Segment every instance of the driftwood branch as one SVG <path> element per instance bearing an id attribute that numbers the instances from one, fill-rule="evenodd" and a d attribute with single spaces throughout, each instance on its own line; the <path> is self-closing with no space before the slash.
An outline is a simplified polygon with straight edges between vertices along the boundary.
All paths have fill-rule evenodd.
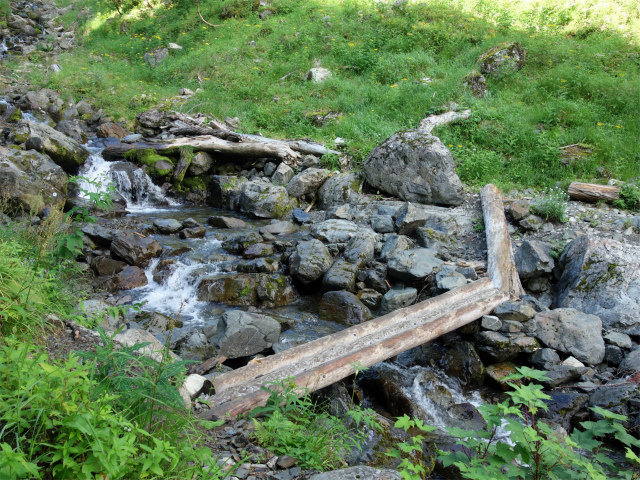
<path id="1" fill-rule="evenodd" d="M 488 256 L 487 265 L 487 271 L 496 288 L 520 298 L 524 293 L 517 271 L 512 250 L 511 240 L 508 233 L 502 197 L 497 187 L 489 183 L 482 189 L 481 194 L 482 205 L 486 235 Z"/>
<path id="2" fill-rule="evenodd" d="M 604 201 L 610 203 L 618 199 L 621 187 L 616 186 L 592 184 L 574 182 L 569 185 L 568 192 L 570 199 L 580 201 L 591 203 L 595 203 L 599 201 Z"/>
<path id="3" fill-rule="evenodd" d="M 432 115 L 422 120 L 419 125 L 418 129 L 426 133 L 431 133 L 434 128 L 438 126 L 450 123 L 461 120 L 465 120 L 469 118 L 471 114 L 471 110 L 466 110 L 462 112 L 457 112 L 451 111 L 443 114 L 437 115 Z"/>
<path id="4" fill-rule="evenodd" d="M 197 12 L 202 22 L 209 26 L 214 27 L 218 27 L 222 25 L 218 25 L 212 24 L 205 20 L 201 13 L 200 8 L 200 0 L 197 0 Z"/>
<path id="5" fill-rule="evenodd" d="M 174 127 L 169 129 L 169 132 L 177 136 L 200 136 L 205 135 L 214 136 L 232 142 L 242 142 L 242 136 L 228 130 L 223 130 L 204 127 L 197 127 Z"/>
<path id="6" fill-rule="evenodd" d="M 339 156 L 340 152 L 329 149 L 322 145 L 310 142 L 299 140 L 284 141 L 271 139 L 255 135 L 242 134 L 242 137 L 245 142 L 261 143 L 280 144 L 287 146 L 293 150 L 306 155 L 307 154 L 318 156 L 322 156 L 328 154 L 335 154 Z"/>

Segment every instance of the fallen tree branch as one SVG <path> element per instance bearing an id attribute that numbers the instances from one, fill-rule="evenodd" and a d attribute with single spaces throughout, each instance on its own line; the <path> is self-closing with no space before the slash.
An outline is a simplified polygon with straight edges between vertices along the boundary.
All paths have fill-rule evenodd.
<path id="1" fill-rule="evenodd" d="M 237 142 L 242 142 L 242 136 L 230 131 L 204 127 L 174 127 L 169 129 L 169 132 L 177 136 L 197 136 L 208 135 L 217 137 L 228 141 Z"/>
<path id="2" fill-rule="evenodd" d="M 621 187 L 617 186 L 592 184 L 573 182 L 568 186 L 568 194 L 570 199 L 580 201 L 591 203 L 596 203 L 599 201 L 604 201 L 610 203 L 618 199 Z"/>
<path id="3" fill-rule="evenodd" d="M 432 115 L 422 120 L 419 125 L 418 130 L 422 131 L 426 133 L 431 133 L 434 128 L 438 126 L 461 120 L 467 120 L 471 115 L 471 110 L 466 110 L 462 112 L 456 112 L 452 111 L 437 115 Z"/>
<path id="4" fill-rule="evenodd" d="M 221 26 L 222 25 L 215 25 L 210 23 L 204 19 L 201 13 L 200 8 L 200 0 L 197 0 L 197 11 L 200 18 L 203 23 L 214 28 Z"/>

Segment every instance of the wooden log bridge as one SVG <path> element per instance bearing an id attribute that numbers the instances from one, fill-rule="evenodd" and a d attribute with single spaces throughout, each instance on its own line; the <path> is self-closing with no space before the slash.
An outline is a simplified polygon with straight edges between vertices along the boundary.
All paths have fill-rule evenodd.
<path id="1" fill-rule="evenodd" d="M 206 413 L 207 418 L 224 418 L 227 414 L 233 417 L 265 404 L 270 395 L 262 387 L 290 377 L 302 394 L 323 388 L 355 373 L 355 367 L 368 367 L 435 339 L 442 335 L 465 325 L 489 313 L 496 307 L 521 291 L 514 264 L 500 194 L 495 187 L 483 189 L 483 201 L 486 205 L 485 214 L 490 272 L 490 278 L 481 279 L 409 307 L 397 310 L 391 313 L 265 358 L 241 368 L 214 378 L 215 395 L 211 398 L 212 406 Z"/>

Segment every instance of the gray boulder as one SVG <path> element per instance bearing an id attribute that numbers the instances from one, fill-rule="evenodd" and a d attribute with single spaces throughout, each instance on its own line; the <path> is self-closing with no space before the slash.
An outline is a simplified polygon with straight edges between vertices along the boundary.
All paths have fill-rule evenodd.
<path id="1" fill-rule="evenodd" d="M 116 335 L 113 339 L 116 344 L 120 344 L 126 346 L 133 346 L 137 344 L 147 343 L 147 345 L 136 350 L 139 353 L 149 357 L 158 362 L 162 361 L 165 356 L 164 352 L 165 346 L 150 333 L 144 330 L 138 329 L 128 329 Z M 179 356 L 170 351 L 168 353 L 170 358 L 176 361 L 180 361 L 181 360 Z"/>
<path id="2" fill-rule="evenodd" d="M 355 325 L 371 319 L 371 314 L 368 308 L 360 302 L 360 300 L 352 293 L 344 291 L 332 291 L 324 294 L 318 306 L 318 311 L 319 317 L 323 320 L 331 321 L 347 325 Z"/>
<path id="3" fill-rule="evenodd" d="M 136 235 L 127 235 L 122 237 L 118 237 L 112 241 L 110 249 L 114 256 L 123 260 L 132 265 L 140 267 L 145 267 L 150 263 L 151 259 L 159 256 L 162 251 L 162 247 L 155 240 L 148 238 L 143 238 Z"/>
<path id="4" fill-rule="evenodd" d="M 293 209 L 286 190 L 282 187 L 258 181 L 250 181 L 241 186 L 237 202 L 236 210 L 254 217 L 263 218 L 280 218 Z"/>
<path id="5" fill-rule="evenodd" d="M 616 414 L 627 416 L 628 418 L 632 415 L 637 413 L 637 406 L 640 399 L 640 386 L 636 383 L 623 383 L 625 380 L 617 380 L 594 390 L 589 397 L 589 407 L 599 406 L 606 409 Z M 630 428 L 632 424 L 631 420 L 623 423 L 626 428 Z"/>
<path id="6" fill-rule="evenodd" d="M 198 152 L 193 155 L 190 164 L 187 171 L 189 175 L 193 176 L 197 176 L 205 174 L 210 170 L 213 165 L 214 161 L 212 157 L 208 153 L 204 152 Z"/>
<path id="7" fill-rule="evenodd" d="M 467 280 L 465 276 L 455 271 L 441 271 L 436 274 L 436 283 L 438 288 L 442 290 L 452 290 L 456 288 L 461 287 L 467 284 Z"/>
<path id="8" fill-rule="evenodd" d="M 38 123 L 24 120 L 20 120 L 13 131 L 14 140 L 18 143 L 22 143 L 34 138 L 39 138 L 42 146 L 42 152 L 47 154 L 58 165 L 66 172 L 70 174 L 75 174 L 80 166 L 84 163 L 89 154 L 87 149 L 74 140 L 43 123 Z"/>
<path id="9" fill-rule="evenodd" d="M 521 69 L 524 64 L 526 55 L 523 47 L 518 42 L 507 42 L 496 46 L 481 55 L 478 60 L 481 73 L 497 78 L 514 73 Z"/>
<path id="10" fill-rule="evenodd" d="M 393 277 L 405 281 L 414 281 L 423 279 L 430 274 L 442 266 L 444 262 L 435 256 L 436 252 L 429 249 L 419 248 L 396 253 L 388 260 L 388 274 Z"/>
<path id="11" fill-rule="evenodd" d="M 270 224 L 263 227 L 258 230 L 262 234 L 268 233 L 273 235 L 288 234 L 295 233 L 298 229 L 292 222 L 288 221 L 273 221 Z"/>
<path id="12" fill-rule="evenodd" d="M 365 289 L 358 292 L 357 296 L 360 301 L 371 310 L 378 310 L 381 306 L 383 295 L 376 291 L 372 289 Z"/>
<path id="13" fill-rule="evenodd" d="M 340 290 L 353 291 L 355 285 L 358 266 L 350 263 L 342 259 L 338 259 L 329 269 L 323 277 L 322 288 L 325 291 L 333 291 Z"/>
<path id="14" fill-rule="evenodd" d="M 626 356 L 619 366 L 619 372 L 631 373 L 640 372 L 640 348 L 637 348 L 626 355 Z"/>
<path id="15" fill-rule="evenodd" d="M 289 182 L 287 186 L 287 192 L 291 197 L 298 198 L 304 197 L 308 195 L 314 196 L 317 191 L 326 180 L 331 172 L 325 169 L 309 168 L 294 176 Z"/>
<path id="16" fill-rule="evenodd" d="M 246 228 L 247 224 L 243 220 L 232 217 L 216 216 L 212 216 L 207 219 L 208 224 L 214 227 L 227 229 L 240 228 Z"/>
<path id="17" fill-rule="evenodd" d="M 628 243 L 624 244 L 609 239 L 584 236 L 571 242 L 565 249 L 559 260 L 562 273 L 557 289 L 556 306 L 566 308 L 572 308 L 600 317 L 606 330 L 614 328 L 620 332 L 636 335 L 640 334 L 640 247 Z"/>
<path id="18" fill-rule="evenodd" d="M 363 235 L 354 237 L 348 242 L 344 252 L 344 257 L 347 261 L 360 267 L 362 267 L 374 259 L 375 241 L 372 236 Z"/>
<path id="19" fill-rule="evenodd" d="M 508 300 L 510 301 L 504 302 L 494 309 L 493 314 L 503 321 L 510 320 L 520 322 L 524 322 L 532 318 L 536 315 L 536 310 L 529 303 L 518 300 Z"/>
<path id="20" fill-rule="evenodd" d="M 554 259 L 550 255 L 548 246 L 542 242 L 534 240 L 529 241 L 524 241 L 521 246 L 517 251 L 515 255 L 515 261 L 518 273 L 521 279 L 525 280 L 544 275 L 552 272 L 555 265 Z"/>
<path id="21" fill-rule="evenodd" d="M 294 170 L 282 161 L 275 170 L 271 177 L 272 183 L 282 186 L 286 186 L 291 180 L 295 175 Z"/>
<path id="22" fill-rule="evenodd" d="M 316 280 L 326 273 L 333 264 L 333 259 L 326 246 L 317 239 L 298 243 L 295 252 L 291 255 L 290 262 L 290 267 L 291 275 L 303 283 L 307 284 Z"/>
<path id="23" fill-rule="evenodd" d="M 341 173 L 335 174 L 326 180 L 322 185 L 318 191 L 318 208 L 324 210 L 329 210 L 334 207 L 345 204 L 355 204 L 360 202 L 362 193 L 363 179 L 361 173 L 352 172 L 348 173 Z"/>
<path id="24" fill-rule="evenodd" d="M 154 225 L 160 233 L 165 234 L 170 234 L 175 233 L 179 231 L 183 228 L 182 223 L 177 220 L 173 219 L 154 219 Z"/>
<path id="25" fill-rule="evenodd" d="M 477 351 L 485 363 L 492 364 L 508 361 L 516 357 L 520 350 L 519 346 L 513 342 L 507 337 L 499 332 L 491 331 L 484 331 L 474 335 L 474 343 Z"/>
<path id="26" fill-rule="evenodd" d="M 220 175 L 215 175 L 211 177 L 210 194 L 208 201 L 211 206 L 224 209 L 234 210 L 242 187 L 247 181 L 247 179 L 243 177 Z"/>
<path id="27" fill-rule="evenodd" d="M 55 129 L 63 134 L 79 143 L 85 143 L 87 140 L 87 136 L 80 126 L 77 121 L 62 120 L 56 125 Z"/>
<path id="28" fill-rule="evenodd" d="M 311 226 L 311 234 L 315 237 L 327 243 L 347 243 L 361 231 L 360 227 L 354 223 L 350 221 L 335 219 L 330 219 L 315 225 Z"/>
<path id="29" fill-rule="evenodd" d="M 603 361 L 605 353 L 605 346 L 602 334 L 602 322 L 597 316 L 583 313 L 575 310 L 563 308 L 537 314 L 528 326 L 530 335 L 532 334 L 547 346 L 556 350 L 573 355 L 577 360 L 593 365 L 597 365 Z"/>
<path id="30" fill-rule="evenodd" d="M 226 312 L 222 315 L 218 322 L 217 332 L 213 342 L 218 349 L 218 354 L 230 358 L 238 358 L 256 354 L 270 347 L 279 340 L 280 332 L 280 323 L 268 316 L 235 310 Z"/>
<path id="31" fill-rule="evenodd" d="M 436 137 L 420 131 L 415 130 L 396 133 L 372 151 L 365 162 L 365 177 L 371 186 L 406 201 L 431 204 L 458 205 L 463 203 L 463 187 L 455 171 L 455 165 L 452 155 L 442 142 Z"/>
<path id="32" fill-rule="evenodd" d="M 371 218 L 371 227 L 375 232 L 384 234 L 387 233 L 394 233 L 395 229 L 394 222 L 392 216 L 388 215 L 373 215 Z"/>
<path id="33" fill-rule="evenodd" d="M 401 308 L 407 307 L 413 304 L 417 297 L 417 290 L 414 288 L 403 288 L 401 289 L 392 289 L 385 293 L 382 299 L 381 306 L 381 314 L 386 314 Z"/>
<path id="34" fill-rule="evenodd" d="M 387 261 L 394 255 L 399 252 L 403 251 L 408 250 L 414 246 L 412 241 L 407 237 L 403 235 L 391 234 L 385 236 L 385 242 L 382 250 L 380 256 L 380 261 Z"/>
<path id="35" fill-rule="evenodd" d="M 407 201 L 394 215 L 395 225 L 399 234 L 404 235 L 412 235 L 416 230 L 416 229 L 425 225 L 427 221 L 427 217 L 423 209 L 414 205 Z"/>

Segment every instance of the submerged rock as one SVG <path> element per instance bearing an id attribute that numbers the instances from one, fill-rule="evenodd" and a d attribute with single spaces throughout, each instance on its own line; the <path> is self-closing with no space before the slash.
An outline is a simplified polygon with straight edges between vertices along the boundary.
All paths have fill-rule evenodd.
<path id="1" fill-rule="evenodd" d="M 354 294 L 344 291 L 332 291 L 324 294 L 318 306 L 319 315 L 322 320 L 332 321 L 346 325 L 355 325 L 371 319 L 371 314 L 368 308 L 360 302 L 360 301 Z"/>

